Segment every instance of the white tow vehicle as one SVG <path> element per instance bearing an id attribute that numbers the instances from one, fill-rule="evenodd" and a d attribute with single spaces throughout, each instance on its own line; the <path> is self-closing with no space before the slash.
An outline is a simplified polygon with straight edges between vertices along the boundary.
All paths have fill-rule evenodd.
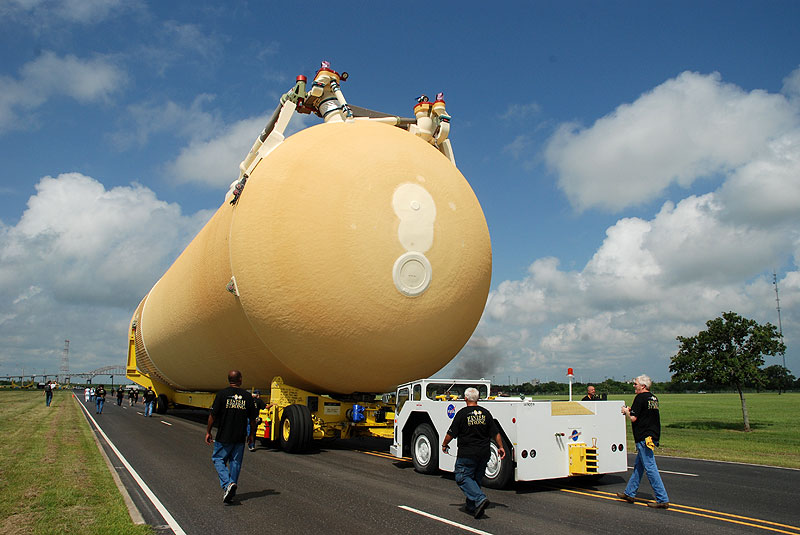
<path id="1" fill-rule="evenodd" d="M 480 394 L 479 404 L 489 410 L 497 422 L 506 454 L 504 459 L 499 459 L 496 445 L 492 442 L 490 460 L 486 470 L 484 485 L 493 488 L 503 488 L 513 480 L 524 481 L 624 472 L 627 468 L 625 417 L 620 413 L 623 401 L 535 401 L 531 398 L 489 397 L 491 383 L 487 380 L 474 381 L 464 380 L 426 379 L 400 385 L 397 389 L 394 437 L 390 452 L 397 457 L 411 457 L 416 470 L 423 473 L 433 473 L 439 470 L 454 472 L 458 441 L 453 440 L 448 455 L 441 452 L 441 443 L 457 411 L 465 406 L 464 391 L 471 386 L 477 388 Z"/>

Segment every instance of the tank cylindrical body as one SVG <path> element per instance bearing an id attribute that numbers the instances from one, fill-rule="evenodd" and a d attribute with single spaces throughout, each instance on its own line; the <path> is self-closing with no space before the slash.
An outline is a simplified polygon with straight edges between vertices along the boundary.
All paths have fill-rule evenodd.
<path id="1" fill-rule="evenodd" d="M 433 146 L 403 130 L 383 124 L 358 121 L 315 125 L 288 138 L 254 168 L 236 205 L 225 202 L 143 300 L 134 315 L 138 367 L 174 388 L 188 390 L 216 390 L 223 384 L 229 369 L 241 369 L 246 385 L 267 387 L 274 376 L 281 375 L 286 383 L 313 391 L 339 393 L 387 391 L 402 382 L 431 375 L 450 361 L 467 342 L 481 316 L 489 290 L 491 271 L 491 246 L 486 222 L 474 193 L 457 168 Z M 227 289 L 234 279 L 237 295 Z"/>

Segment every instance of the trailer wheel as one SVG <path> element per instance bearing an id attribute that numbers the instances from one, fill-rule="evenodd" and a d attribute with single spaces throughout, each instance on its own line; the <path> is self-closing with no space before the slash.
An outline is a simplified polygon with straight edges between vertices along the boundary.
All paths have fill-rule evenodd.
<path id="1" fill-rule="evenodd" d="M 428 423 L 422 423 L 416 427 L 412 436 L 411 453 L 413 463 L 416 471 L 425 474 L 431 474 L 437 471 L 439 466 L 438 457 L 439 453 L 437 436 L 433 428 Z"/>
<path id="2" fill-rule="evenodd" d="M 164 414 L 167 412 L 169 403 L 168 397 L 164 394 L 159 394 L 156 400 L 156 405 L 155 412 L 159 414 Z"/>
<path id="3" fill-rule="evenodd" d="M 490 443 L 490 458 L 486 468 L 482 484 L 488 488 L 501 489 L 506 487 L 510 482 L 514 474 L 512 455 L 512 449 L 505 437 L 501 433 L 501 438 L 506 455 L 502 460 L 499 455 L 497 446 L 493 439 Z"/>
<path id="4" fill-rule="evenodd" d="M 306 405 L 291 404 L 283 412 L 280 423 L 280 445 L 283 450 L 290 453 L 300 452 L 306 450 L 310 445 L 313 435 L 313 425 L 310 411 Z"/>

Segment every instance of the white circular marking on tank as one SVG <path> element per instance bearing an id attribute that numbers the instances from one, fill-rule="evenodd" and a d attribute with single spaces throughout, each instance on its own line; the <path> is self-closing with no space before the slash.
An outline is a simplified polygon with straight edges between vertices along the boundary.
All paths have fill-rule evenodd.
<path id="1" fill-rule="evenodd" d="M 398 290 L 405 295 L 411 297 L 417 296 L 423 293 L 428 287 L 431 281 L 432 271 L 430 263 L 423 254 L 412 251 L 403 254 L 396 260 L 393 269 L 393 280 Z"/>
<path id="2" fill-rule="evenodd" d="M 398 240 L 407 252 L 401 255 L 395 262 L 393 269 L 393 280 L 398 290 L 406 296 L 417 296 L 424 292 L 429 286 L 432 276 L 431 264 L 424 254 L 433 244 L 436 207 L 432 196 L 422 185 L 413 183 L 407 183 L 399 185 L 393 194 L 392 206 L 400 221 L 398 225 Z M 424 178 L 418 176 L 417 180 L 424 183 Z"/>

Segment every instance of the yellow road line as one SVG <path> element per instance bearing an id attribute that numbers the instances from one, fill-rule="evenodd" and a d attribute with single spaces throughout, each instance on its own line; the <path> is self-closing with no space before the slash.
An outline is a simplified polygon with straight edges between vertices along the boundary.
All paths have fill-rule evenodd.
<path id="1" fill-rule="evenodd" d="M 670 503 L 669 511 L 721 521 L 791 535 L 800 535 L 800 527 L 739 515 L 685 505 Z M 542 485 L 550 488 L 564 492 L 615 501 L 620 501 L 614 493 L 568 487 L 570 488 Z M 398 458 L 384 452 L 357 450 L 357 452 L 393 460 L 413 461 L 408 457 Z M 636 500 L 635 505 L 646 506 L 646 500 Z"/>
<path id="2" fill-rule="evenodd" d="M 800 527 L 788 525 L 770 521 L 728 513 L 672 503 L 670 503 L 669 511 L 712 519 L 720 521 L 753 527 L 770 531 L 792 535 L 797 535 L 800 531 Z M 550 487 L 565 492 L 616 501 L 620 501 L 615 494 L 602 491 L 588 491 L 574 488 Z M 646 501 L 637 500 L 635 505 L 646 506 Z M 785 528 L 792 531 L 777 528 Z"/>

